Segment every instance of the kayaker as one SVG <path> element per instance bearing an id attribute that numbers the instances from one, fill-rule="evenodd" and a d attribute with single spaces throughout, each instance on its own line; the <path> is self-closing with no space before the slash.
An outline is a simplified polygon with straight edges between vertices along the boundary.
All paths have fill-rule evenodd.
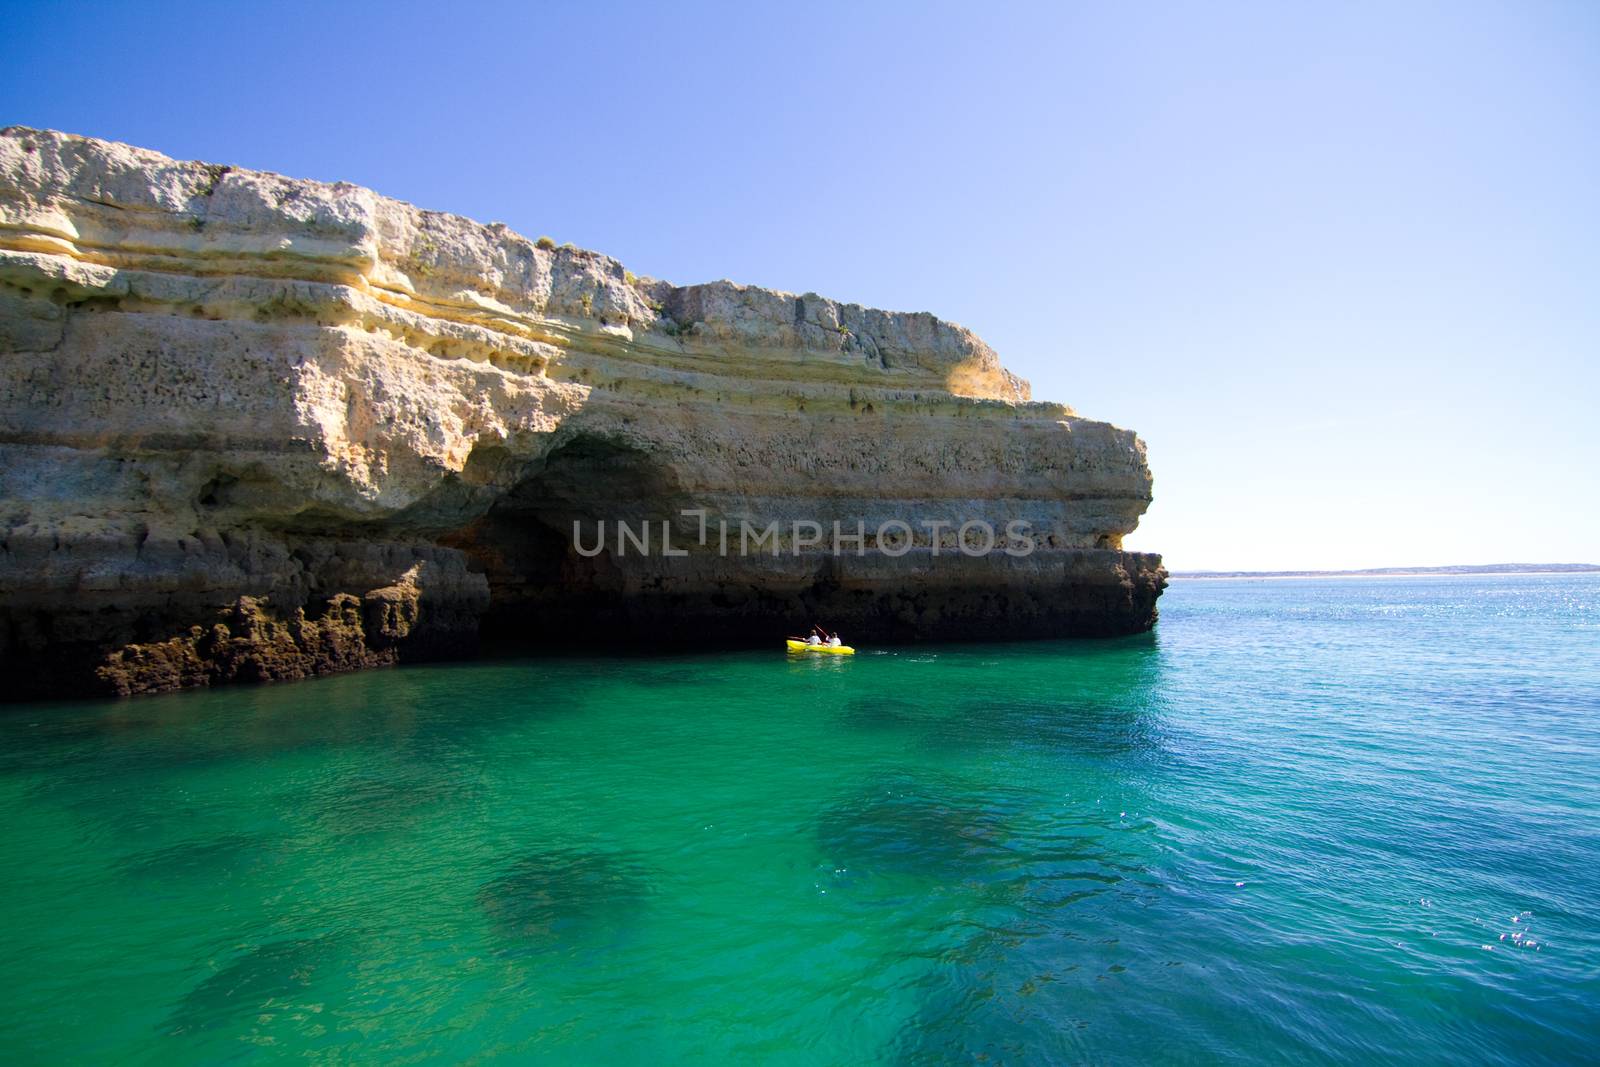
<path id="1" fill-rule="evenodd" d="M 822 643 L 817 633 L 813 631 L 806 639 L 806 644 L 810 646 L 818 646 Z"/>
<path id="2" fill-rule="evenodd" d="M 828 643 L 830 647 L 842 647 L 842 641 L 839 635 L 836 633 L 830 637 Z"/>

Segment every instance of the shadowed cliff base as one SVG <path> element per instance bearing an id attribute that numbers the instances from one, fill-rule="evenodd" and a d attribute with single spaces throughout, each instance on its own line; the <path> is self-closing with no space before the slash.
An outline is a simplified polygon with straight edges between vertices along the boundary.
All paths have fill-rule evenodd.
<path id="1" fill-rule="evenodd" d="M 285 681 L 370 667 L 473 657 L 483 649 L 498 655 L 580 650 L 668 650 L 769 647 L 820 622 L 862 647 L 925 642 L 1122 636 L 1151 629 L 1166 576 L 1156 555 L 1097 550 L 1052 554 L 1049 580 L 982 585 L 978 559 L 960 558 L 968 567 L 945 584 L 918 586 L 879 579 L 857 584 L 841 560 L 828 560 L 822 581 L 761 585 L 759 574 L 698 588 L 628 590 L 613 559 L 581 560 L 594 566 L 584 575 L 569 567 L 570 584 L 516 584 L 507 599 L 450 603 L 406 585 L 333 597 L 309 614 L 303 607 L 281 612 L 263 598 L 244 597 L 211 613 L 205 624 L 174 625 L 171 637 L 109 645 L 91 640 L 49 641 L 52 630 L 83 632 L 86 621 L 43 612 L 22 620 L 38 644 L 18 637 L 19 621 L 2 613 L 12 644 L 0 665 L 6 700 L 134 695 L 234 683 Z M 137 629 L 160 631 L 158 622 L 147 617 Z"/>
<path id="2" fill-rule="evenodd" d="M 796 551 L 787 532 L 770 546 L 755 546 L 742 538 L 748 527 L 731 518 L 753 502 L 714 497 L 702 531 L 678 518 L 669 536 L 658 517 L 708 505 L 684 490 L 670 467 L 626 442 L 578 434 L 529 467 L 479 521 L 439 540 L 462 551 L 487 580 L 491 601 L 482 621 L 482 638 L 508 647 L 520 642 L 588 646 L 740 647 L 770 645 L 819 623 L 864 642 L 1118 636 L 1150 629 L 1166 576 L 1159 556 L 1104 548 L 1054 548 L 1054 534 L 1039 532 L 1027 555 L 965 554 L 948 531 L 937 550 L 922 535 L 902 551 L 884 552 L 870 531 L 861 545 Z M 808 496 L 797 502 L 775 497 L 756 500 L 763 515 L 781 515 L 786 532 L 802 507 L 813 507 L 818 530 L 874 530 L 885 516 L 929 510 L 928 502 Z M 621 538 L 619 521 L 648 538 L 643 551 Z M 945 506 L 994 515 L 990 502 L 954 502 Z"/>
<path id="3" fill-rule="evenodd" d="M 519 599 L 492 603 L 482 622 L 482 639 L 504 649 L 524 644 L 601 647 L 779 647 L 784 636 L 806 634 L 814 623 L 839 631 L 856 645 L 1117 636 L 1146 631 L 1157 621 L 1156 601 L 1165 583 L 1158 556 L 1082 549 L 1049 561 L 1035 581 L 1000 581 L 983 560 L 964 560 L 944 582 L 896 581 L 892 576 L 854 574 L 846 560 L 828 560 L 819 579 L 782 582 L 732 579 L 673 587 L 671 581 L 656 575 L 657 589 L 620 589 L 617 576 L 602 569 L 592 582 L 531 592 Z"/>

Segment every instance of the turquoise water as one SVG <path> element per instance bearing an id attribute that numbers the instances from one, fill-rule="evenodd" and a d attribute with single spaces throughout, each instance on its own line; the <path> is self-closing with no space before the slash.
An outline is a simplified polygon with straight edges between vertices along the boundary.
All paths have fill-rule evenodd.
<path id="1" fill-rule="evenodd" d="M 1568 1063 L 1593 1060 L 1600 1038 L 1600 577 L 1532 576 L 1488 579 L 1177 582 L 1165 596 L 1157 634 L 1119 641 L 868 650 L 853 659 L 791 659 L 778 652 L 653 659 L 588 658 L 409 668 L 286 685 L 108 703 L 0 708 L 1 1043 L 9 1063 L 498 1062 L 642 1063 L 1245 1062 Z"/>

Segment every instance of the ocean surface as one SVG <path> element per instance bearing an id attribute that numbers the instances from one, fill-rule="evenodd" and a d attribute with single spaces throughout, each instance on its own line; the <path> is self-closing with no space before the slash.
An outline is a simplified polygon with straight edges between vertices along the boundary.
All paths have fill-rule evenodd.
<path id="1" fill-rule="evenodd" d="M 1167 592 L 1156 634 L 1111 641 L 863 649 L 855 658 L 796 658 L 774 651 L 657 658 L 560 658 L 407 668 L 299 683 L 103 703 L 0 707 L 0 1047 L 8 1064 L 441 1063 L 1242 1063 L 1571 1064 L 1600 1058 L 1600 576 L 1178 582 Z"/>

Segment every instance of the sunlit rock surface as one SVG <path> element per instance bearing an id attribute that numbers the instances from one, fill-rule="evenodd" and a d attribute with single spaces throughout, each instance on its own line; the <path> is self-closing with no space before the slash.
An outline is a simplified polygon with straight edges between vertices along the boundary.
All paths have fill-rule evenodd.
<path id="1" fill-rule="evenodd" d="M 0 135 L 0 637 L 8 697 L 81 692 L 131 693 L 236 680 L 264 680 L 471 652 L 479 641 L 770 643 L 820 620 L 859 644 L 906 639 L 1122 634 L 1150 628 L 1165 575 L 1158 556 L 1120 551 L 1151 497 L 1143 444 L 1132 433 L 1029 398 L 1027 389 L 973 333 L 924 313 L 897 313 L 724 282 L 682 287 L 634 276 L 608 257 L 398 202 L 357 186 L 287 179 L 54 132 L 9 128 Z M 963 553 L 955 527 L 986 522 L 1014 552 Z M 617 522 L 652 531 L 650 552 L 617 543 Z M 741 556 L 741 523 L 760 533 L 776 522 L 778 537 Z M 574 522 L 589 547 L 605 523 L 607 550 L 589 557 L 573 548 Z M 875 533 L 896 519 L 913 526 L 910 545 Z M 866 540 L 832 551 L 833 524 Z"/>

